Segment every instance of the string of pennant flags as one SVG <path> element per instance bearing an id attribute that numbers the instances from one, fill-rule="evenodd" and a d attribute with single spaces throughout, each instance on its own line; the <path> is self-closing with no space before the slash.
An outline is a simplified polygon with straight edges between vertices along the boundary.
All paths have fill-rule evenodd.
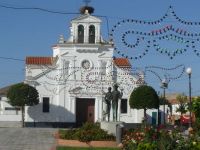
<path id="1" fill-rule="evenodd" d="M 44 85 L 44 87 L 47 91 L 52 92 L 55 94 L 57 94 L 64 90 L 70 90 L 75 89 L 80 86 L 84 89 L 90 90 L 91 91 L 95 90 L 99 92 L 100 93 L 104 91 L 109 86 L 113 86 L 113 81 L 108 79 L 112 79 L 116 77 L 121 78 L 120 83 L 118 83 L 121 87 L 122 88 L 126 89 L 125 91 L 131 92 L 131 88 L 132 89 L 137 85 L 145 84 L 144 81 L 144 76 L 149 73 L 147 72 L 154 74 L 161 82 L 163 77 L 161 76 L 160 71 L 166 72 L 180 70 L 177 76 L 165 76 L 165 78 L 169 81 L 175 80 L 181 78 L 185 70 L 185 66 L 183 65 L 179 65 L 172 68 L 167 68 L 155 66 L 147 66 L 143 69 L 139 68 L 120 68 L 117 66 L 118 71 L 112 71 L 111 73 L 107 74 L 103 74 L 98 71 L 100 70 L 83 70 L 77 69 L 70 73 L 65 75 L 63 71 L 58 71 L 54 68 L 52 68 L 52 72 L 50 71 L 46 73 L 46 70 L 51 69 L 48 67 L 43 66 L 42 70 L 44 75 L 47 77 L 48 81 L 43 82 L 45 83 L 39 83 Z M 69 79 L 70 81 L 70 76 L 72 76 L 73 75 L 81 71 L 81 81 L 82 82 L 77 85 L 74 84 L 70 84 Z M 62 86 L 62 88 L 57 88 L 58 84 Z M 113 62 L 112 65 L 114 65 Z"/>
<path id="2" fill-rule="evenodd" d="M 173 80 L 176 80 L 182 77 L 185 71 L 185 67 L 183 64 L 179 65 L 178 65 L 172 68 L 167 68 L 155 66 L 149 66 L 145 67 L 145 73 L 150 72 L 154 74 L 161 82 L 163 79 L 159 74 L 157 71 L 154 70 L 159 70 L 167 72 L 173 71 L 173 72 L 179 69 L 179 73 L 177 75 L 173 75 L 173 76 L 168 74 L 168 77 L 165 73 L 164 75 L 164 79 L 165 79 L 169 82 Z"/>
<path id="3" fill-rule="evenodd" d="M 200 58 L 200 32 L 192 31 L 185 29 L 180 25 L 178 27 L 174 24 L 170 24 L 160 27 L 162 22 L 163 24 L 167 18 L 168 20 L 171 16 L 176 22 L 174 23 L 179 23 L 185 26 L 200 28 L 200 22 L 186 21 L 180 18 L 174 11 L 172 6 L 170 6 L 167 12 L 159 19 L 154 21 L 150 21 L 131 19 L 124 19 L 116 23 L 112 28 L 110 34 L 111 41 L 113 42 L 114 49 L 118 55 L 133 60 L 137 60 L 143 58 L 152 48 L 158 52 L 167 56 L 171 59 L 174 59 L 175 56 L 183 54 L 189 50 L 189 49 L 193 51 Z M 173 42 L 174 46 L 178 45 L 178 48 L 171 49 L 167 48 L 161 46 L 160 42 L 165 42 L 170 45 Z M 134 54 L 134 56 L 130 56 L 129 50 L 135 51 L 139 51 L 139 54 Z M 147 29 L 155 26 L 159 26 L 159 29 Z M 131 25 L 131 29 L 127 31 L 127 25 Z M 130 40 L 130 35 L 135 40 Z M 140 30 L 136 29 L 139 24 Z M 124 26 L 124 31 L 123 29 Z"/>
<path id="4" fill-rule="evenodd" d="M 71 74 L 64 75 L 64 73 L 58 74 L 60 75 L 56 74 L 53 76 L 48 75 L 50 74 L 45 74 L 46 77 L 51 80 L 58 81 L 65 81 L 65 83 L 68 79 L 69 81 L 69 77 L 81 71 L 81 79 L 84 81 L 88 81 L 88 83 L 94 83 L 96 79 L 97 80 L 99 81 L 99 78 L 113 78 L 116 76 L 120 76 L 124 77 L 125 75 L 130 76 L 137 76 L 138 74 L 138 69 L 140 73 L 141 72 L 144 72 L 142 73 L 146 74 L 146 72 L 150 70 L 154 70 L 156 69 L 162 71 L 174 71 L 180 69 L 182 69 L 181 70 L 178 76 L 174 77 L 171 77 L 168 79 L 175 80 L 181 77 L 183 74 L 185 70 L 185 66 L 183 64 L 170 68 L 168 68 L 156 66 L 146 66 L 143 71 L 141 68 L 119 68 L 119 67 L 115 65 L 118 69 L 123 71 L 111 71 L 113 72 L 108 74 L 104 74 L 100 72 L 99 73 L 99 69 L 97 70 L 89 70 L 91 71 L 85 70 L 80 71 L 82 70 L 77 69 L 70 73 Z M 94 77 L 95 75 L 99 77 L 95 79 L 91 79 L 90 76 Z M 45 68 L 43 68 L 43 72 L 45 72 Z M 55 69 L 54 70 L 55 72 Z M 66 78 L 63 78 L 64 77 Z"/>

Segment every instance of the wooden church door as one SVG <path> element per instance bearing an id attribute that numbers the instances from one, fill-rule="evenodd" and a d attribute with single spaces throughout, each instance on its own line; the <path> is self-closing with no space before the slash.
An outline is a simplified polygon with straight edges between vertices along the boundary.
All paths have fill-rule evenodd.
<path id="1" fill-rule="evenodd" d="M 76 124 L 77 126 L 81 126 L 83 123 L 88 122 L 94 122 L 94 109 L 95 99 L 79 98 L 77 98 L 76 101 Z"/>

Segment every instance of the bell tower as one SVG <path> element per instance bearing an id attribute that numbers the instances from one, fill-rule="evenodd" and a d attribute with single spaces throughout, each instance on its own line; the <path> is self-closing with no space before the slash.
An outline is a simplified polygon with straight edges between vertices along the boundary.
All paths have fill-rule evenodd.
<path id="1" fill-rule="evenodd" d="M 70 36 L 71 42 L 78 44 L 97 44 L 101 42 L 101 38 L 100 31 L 101 21 L 100 19 L 96 17 L 91 15 L 94 11 L 94 8 L 89 6 L 84 6 L 80 8 L 80 10 L 81 16 L 80 16 L 76 18 L 71 21 L 71 38 Z"/>

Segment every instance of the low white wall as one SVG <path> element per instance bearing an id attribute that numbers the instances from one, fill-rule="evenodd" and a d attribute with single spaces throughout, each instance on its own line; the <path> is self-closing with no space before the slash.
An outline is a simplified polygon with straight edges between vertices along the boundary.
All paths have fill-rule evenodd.
<path id="1" fill-rule="evenodd" d="M 143 116 L 144 112 L 142 109 L 138 110 L 136 109 L 132 109 L 128 108 L 128 112 L 124 114 L 122 114 L 124 113 L 120 114 L 120 121 L 127 123 L 141 123 L 142 121 Z"/>
<path id="2" fill-rule="evenodd" d="M 0 121 L 21 121 L 21 115 L 0 115 Z"/>

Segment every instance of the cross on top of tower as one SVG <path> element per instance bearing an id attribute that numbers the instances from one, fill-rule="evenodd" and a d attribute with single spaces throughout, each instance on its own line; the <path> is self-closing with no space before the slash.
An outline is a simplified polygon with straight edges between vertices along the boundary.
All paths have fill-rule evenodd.
<path id="1" fill-rule="evenodd" d="M 88 4 L 92 1 L 90 0 L 82 0 L 84 1 L 86 6 L 88 6 Z"/>

